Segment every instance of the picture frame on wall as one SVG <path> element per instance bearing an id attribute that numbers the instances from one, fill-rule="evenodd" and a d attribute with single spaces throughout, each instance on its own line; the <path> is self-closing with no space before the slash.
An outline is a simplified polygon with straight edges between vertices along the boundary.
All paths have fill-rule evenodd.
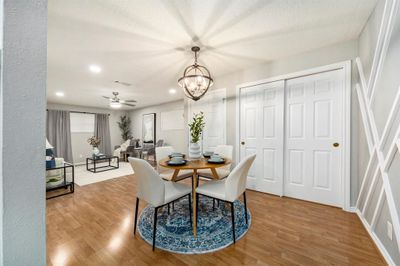
<path id="1" fill-rule="evenodd" d="M 148 113 L 150 114 L 145 114 L 143 115 L 142 124 L 142 135 L 143 143 L 146 144 L 155 144 L 156 138 L 156 113 Z"/>

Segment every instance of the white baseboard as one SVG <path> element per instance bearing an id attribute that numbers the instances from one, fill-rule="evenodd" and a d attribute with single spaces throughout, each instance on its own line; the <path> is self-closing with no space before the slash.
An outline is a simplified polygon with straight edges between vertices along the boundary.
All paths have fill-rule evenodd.
<path id="1" fill-rule="evenodd" d="M 346 210 L 347 212 L 356 213 L 357 210 L 355 206 L 354 206 L 350 207 L 350 208 Z"/>
<path id="2" fill-rule="evenodd" d="M 384 258 L 388 265 L 392 266 L 396 266 L 390 255 L 376 234 L 372 231 L 370 226 L 363 216 L 362 215 L 359 209 L 356 209 L 355 213 L 356 213 L 363 224 L 365 228 L 369 234 L 372 239 Z"/>

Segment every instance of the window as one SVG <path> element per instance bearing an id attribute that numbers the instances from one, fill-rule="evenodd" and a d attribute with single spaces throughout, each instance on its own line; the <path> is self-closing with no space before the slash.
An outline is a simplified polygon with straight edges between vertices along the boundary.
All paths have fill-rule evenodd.
<path id="1" fill-rule="evenodd" d="M 95 119 L 94 114 L 74 113 L 70 113 L 71 131 L 73 133 L 93 133 L 94 131 L 94 123 Z"/>

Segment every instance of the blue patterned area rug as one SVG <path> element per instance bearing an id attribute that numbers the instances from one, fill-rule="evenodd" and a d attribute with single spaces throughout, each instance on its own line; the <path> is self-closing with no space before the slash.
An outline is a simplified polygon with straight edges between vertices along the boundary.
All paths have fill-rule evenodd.
<path id="1" fill-rule="evenodd" d="M 168 216 L 167 205 L 158 211 L 156 240 L 155 244 L 157 248 L 175 253 L 186 254 L 200 254 L 212 252 L 222 249 L 233 243 L 231 215 L 230 205 L 221 201 L 219 205 L 216 203 L 214 212 L 213 207 L 212 199 L 199 195 L 199 202 L 197 231 L 197 237 L 195 238 L 190 224 L 188 202 L 187 196 L 176 202 L 173 211 L 171 203 L 171 212 Z M 138 230 L 142 238 L 152 246 L 153 221 L 154 217 L 154 208 L 148 205 L 142 212 L 139 218 L 138 226 Z M 235 222 L 236 242 L 247 233 L 251 224 L 251 215 L 248 209 L 248 226 L 245 221 L 244 208 L 244 204 L 239 201 L 235 201 Z"/>

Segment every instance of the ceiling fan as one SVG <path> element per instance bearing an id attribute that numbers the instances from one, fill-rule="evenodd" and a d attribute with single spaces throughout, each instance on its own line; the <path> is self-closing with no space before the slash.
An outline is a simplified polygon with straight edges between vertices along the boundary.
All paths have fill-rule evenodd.
<path id="1" fill-rule="evenodd" d="M 118 97 L 119 93 L 117 92 L 113 92 L 111 93 L 115 96 L 112 97 L 102 96 L 104 98 L 109 99 L 110 103 L 109 102 L 110 107 L 115 108 L 119 108 L 123 105 L 133 107 L 137 106 L 135 104 L 131 104 L 131 103 L 135 103 L 138 101 L 134 100 L 122 100 Z"/>

